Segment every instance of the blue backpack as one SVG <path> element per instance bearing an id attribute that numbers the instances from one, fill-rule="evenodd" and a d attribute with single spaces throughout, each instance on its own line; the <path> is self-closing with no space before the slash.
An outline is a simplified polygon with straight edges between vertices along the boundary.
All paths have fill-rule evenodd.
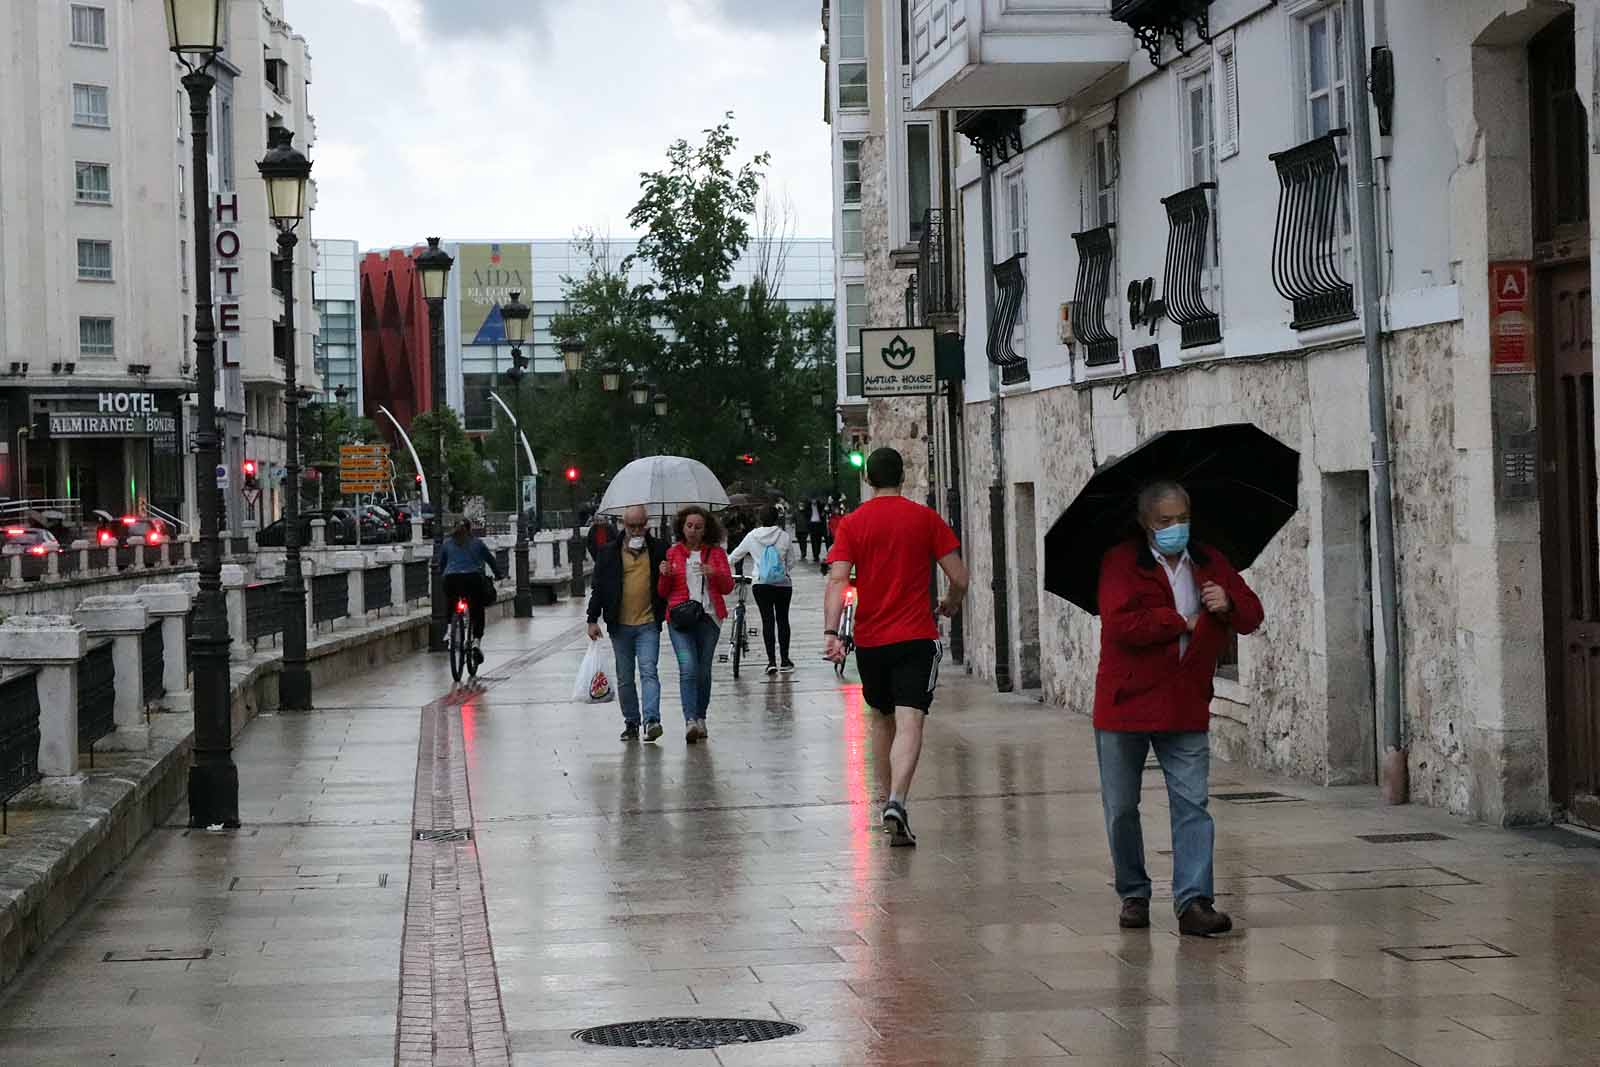
<path id="1" fill-rule="evenodd" d="M 783 555 L 779 550 L 776 543 L 765 545 L 760 558 L 757 579 L 760 584 L 777 584 L 785 580 L 787 576 Z"/>

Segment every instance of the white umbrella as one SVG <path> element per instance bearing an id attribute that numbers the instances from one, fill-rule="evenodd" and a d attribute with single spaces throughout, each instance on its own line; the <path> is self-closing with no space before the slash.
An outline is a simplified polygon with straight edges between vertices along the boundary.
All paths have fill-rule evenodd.
<path id="1" fill-rule="evenodd" d="M 672 456 L 652 456 L 633 461 L 614 476 L 601 501 L 599 512 L 618 517 L 630 506 L 645 505 L 652 514 L 666 517 L 693 503 L 712 509 L 727 508 L 729 501 L 725 489 L 709 468 L 694 459 Z"/>

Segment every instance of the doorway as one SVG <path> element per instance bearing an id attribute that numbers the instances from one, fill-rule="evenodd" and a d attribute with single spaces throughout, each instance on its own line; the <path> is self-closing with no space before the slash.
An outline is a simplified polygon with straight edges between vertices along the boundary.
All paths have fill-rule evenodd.
<path id="1" fill-rule="evenodd" d="M 1018 688 L 1026 690 L 1041 688 L 1040 583 L 1034 483 L 1015 483 L 1014 491 L 1018 671 Z"/>
<path id="2" fill-rule="evenodd" d="M 1569 12 L 1532 40 L 1528 48 L 1537 308 L 1537 381 L 1539 402 L 1541 527 L 1552 800 L 1576 821 L 1600 826 L 1600 541 L 1597 537 L 1596 452 L 1589 240 L 1587 120 L 1576 85 L 1574 20 Z"/>

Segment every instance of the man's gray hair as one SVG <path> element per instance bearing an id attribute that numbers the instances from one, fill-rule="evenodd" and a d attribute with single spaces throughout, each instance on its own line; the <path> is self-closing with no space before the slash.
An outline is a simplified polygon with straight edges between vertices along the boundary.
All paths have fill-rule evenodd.
<path id="1" fill-rule="evenodd" d="M 1141 525 L 1145 525 L 1159 503 L 1169 497 L 1179 497 L 1187 507 L 1190 503 L 1190 498 L 1186 489 L 1175 480 L 1160 480 L 1148 484 L 1141 489 L 1137 498 L 1137 515 Z"/>

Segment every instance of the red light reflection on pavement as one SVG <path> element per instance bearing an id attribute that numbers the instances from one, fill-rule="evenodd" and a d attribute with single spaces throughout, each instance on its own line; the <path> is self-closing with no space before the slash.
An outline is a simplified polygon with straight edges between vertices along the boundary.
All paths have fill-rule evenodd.
<path id="1" fill-rule="evenodd" d="M 865 704 L 859 683 L 842 686 L 845 739 L 845 777 L 849 807 L 852 872 L 858 897 L 858 907 L 867 902 L 872 836 L 872 796 L 869 778 L 866 716 L 870 713 Z"/>
<path id="2" fill-rule="evenodd" d="M 478 712 L 477 699 L 475 696 L 463 702 L 460 706 L 460 712 L 466 761 L 469 774 L 476 774 L 478 767 L 478 749 L 476 741 L 476 717 Z"/>

